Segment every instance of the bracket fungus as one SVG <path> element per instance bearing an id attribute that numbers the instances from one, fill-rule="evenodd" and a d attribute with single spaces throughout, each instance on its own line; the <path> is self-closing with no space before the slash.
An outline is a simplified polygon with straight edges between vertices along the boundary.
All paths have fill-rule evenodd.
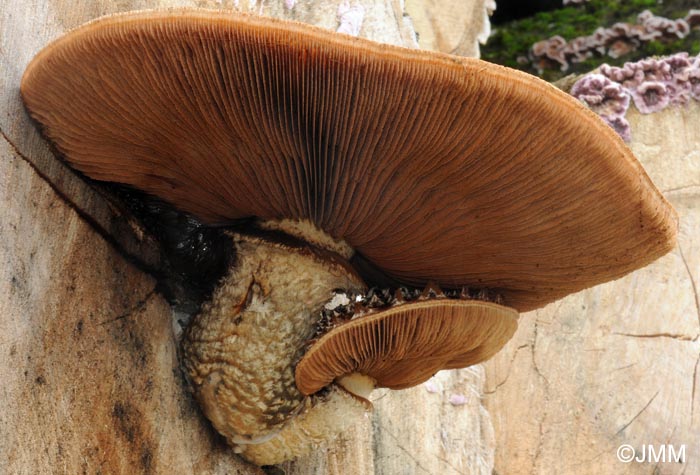
<path id="1" fill-rule="evenodd" d="M 73 167 L 95 179 L 126 184 L 156 196 L 209 225 L 224 226 L 254 217 L 254 223 L 226 229 L 235 250 L 234 263 L 184 334 L 183 363 L 205 414 L 241 455 L 260 465 L 297 457 L 352 423 L 351 414 L 363 414 L 369 406 L 365 396 L 375 385 L 400 388 L 418 384 L 440 369 L 469 366 L 493 355 L 516 331 L 517 313 L 541 307 L 568 294 L 619 277 L 653 261 L 673 248 L 677 224 L 675 213 L 615 132 L 577 101 L 535 77 L 477 60 L 386 46 L 292 22 L 203 10 L 138 12 L 107 17 L 78 28 L 43 49 L 28 66 L 20 88 L 27 108 L 57 151 Z"/>

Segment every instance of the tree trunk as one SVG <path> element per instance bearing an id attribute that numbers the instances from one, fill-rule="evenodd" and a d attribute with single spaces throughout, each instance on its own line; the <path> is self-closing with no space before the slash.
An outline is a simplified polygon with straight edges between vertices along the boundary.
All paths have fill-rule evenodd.
<path id="1" fill-rule="evenodd" d="M 100 189 L 93 188 L 55 158 L 24 111 L 19 98 L 20 78 L 31 57 L 51 40 L 86 21 L 105 14 L 136 9 L 179 6 L 235 7 L 238 1 L 134 0 L 38 0 L 0 3 L 0 89 L 2 114 L 0 118 L 0 193 L 3 205 L 0 214 L 0 370 L 3 382 L 0 398 L 0 474 L 98 473 L 225 473 L 254 474 L 263 472 L 237 458 L 199 412 L 182 377 L 177 356 L 178 343 L 173 330 L 173 312 L 157 291 L 158 250 L 154 241 Z M 286 472 L 302 474 L 437 473 L 491 474 L 494 440 L 490 419 L 481 402 L 484 373 L 480 366 L 470 369 L 440 374 L 428 385 L 401 392 L 375 391 L 373 417 L 360 420 L 351 432 L 303 460 L 285 465 Z M 413 47 L 416 39 L 401 0 L 364 0 L 346 7 L 363 6 L 360 36 Z M 241 0 L 239 9 L 308 22 L 334 29 L 353 26 L 339 12 L 340 1 L 287 2 L 258 1 L 254 6 Z M 483 17 L 477 29 L 459 22 L 451 36 L 465 37 L 467 31 L 483 29 Z"/>

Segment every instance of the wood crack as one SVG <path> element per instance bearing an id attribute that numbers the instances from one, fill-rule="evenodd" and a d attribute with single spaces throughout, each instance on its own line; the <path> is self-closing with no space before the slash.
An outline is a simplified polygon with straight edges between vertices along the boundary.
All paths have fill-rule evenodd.
<path id="1" fill-rule="evenodd" d="M 401 445 L 398 438 L 388 430 L 382 426 L 381 430 L 390 436 L 394 441 L 397 447 L 407 455 L 416 465 L 419 468 L 426 473 L 430 474 L 431 472 L 427 469 L 414 457 L 412 453 Z"/>
<path id="2" fill-rule="evenodd" d="M 445 464 L 452 468 L 455 472 L 461 475 L 467 475 L 463 472 L 462 472 L 446 459 L 438 456 L 437 459 L 441 461 Z"/>
<path id="3" fill-rule="evenodd" d="M 125 312 L 116 317 L 98 323 L 99 326 L 106 325 L 126 318 L 133 314 L 142 310 L 157 292 L 157 288 L 154 287 L 141 299 L 133 306 Z"/>
<path id="4" fill-rule="evenodd" d="M 531 348 L 533 344 L 525 344 L 517 347 L 512 356 L 509 363 L 507 372 L 504 378 L 493 387 L 493 389 L 484 391 L 484 395 L 488 395 L 493 394 L 501 387 L 506 383 L 511 373 L 512 366 L 520 350 L 526 348 Z"/>
<path id="5" fill-rule="evenodd" d="M 532 344 L 532 364 L 535 372 L 544 382 L 544 409 L 541 417 L 538 423 L 539 427 L 539 435 L 534 457 L 532 463 L 532 473 L 539 473 L 538 460 L 542 454 L 545 432 L 544 428 L 546 419 L 547 419 L 550 405 L 550 383 L 547 377 L 539 369 L 536 359 L 536 346 L 538 335 L 538 325 L 536 322 L 534 329 L 534 336 Z"/>
<path id="6" fill-rule="evenodd" d="M 539 325 L 535 324 L 534 333 L 534 337 L 532 345 L 532 361 L 533 367 L 538 376 L 542 378 L 545 382 L 548 389 L 550 383 L 548 379 L 540 370 L 537 363 L 536 354 L 536 345 L 538 334 L 538 326 Z"/>
<path id="7" fill-rule="evenodd" d="M 698 322 L 700 328 L 700 298 L 698 294 L 697 286 L 689 265 L 685 256 L 681 245 L 678 245 L 679 253 L 681 257 L 687 272 L 693 291 L 695 301 L 696 311 Z"/>
<path id="8" fill-rule="evenodd" d="M 113 249 L 123 258 L 142 272 L 150 275 L 159 280 L 163 277 L 162 272 L 127 251 L 115 237 L 106 229 L 92 216 L 78 205 L 43 172 L 36 166 L 34 162 L 25 155 L 19 149 L 10 139 L 4 131 L 0 128 L 0 135 L 10 148 L 13 154 L 26 163 L 41 180 L 48 185 L 57 197 L 78 216 L 78 218 L 97 234 Z"/>
<path id="9" fill-rule="evenodd" d="M 686 185 L 678 187 L 671 188 L 663 190 L 662 191 L 663 194 L 671 193 L 681 191 L 685 191 L 685 190 L 697 188 L 700 189 L 700 184 L 688 184 L 690 185 Z"/>
<path id="10" fill-rule="evenodd" d="M 683 341 L 694 342 L 698 340 L 698 335 L 692 336 L 681 334 L 669 333 L 665 332 L 648 334 L 641 334 L 618 332 L 612 332 L 613 335 L 623 336 L 627 337 L 638 338 L 668 338 Z"/>
<path id="11" fill-rule="evenodd" d="M 694 368 L 693 376 L 693 380 L 691 394 L 691 412 L 690 417 L 691 425 L 694 418 L 695 407 L 697 384 L 698 386 L 698 373 L 700 366 L 700 355 L 699 355 Z"/>
<path id="12" fill-rule="evenodd" d="M 591 462 L 598 459 L 600 457 L 609 452 L 607 449 L 601 451 L 592 457 L 573 463 L 567 466 L 570 468 L 577 467 L 578 467 Z"/>
<path id="13" fill-rule="evenodd" d="M 621 428 L 616 432 L 616 435 L 619 435 L 637 419 L 651 404 L 658 395 L 660 392 L 660 390 L 657 390 L 657 391 L 640 411 L 628 422 Z"/>

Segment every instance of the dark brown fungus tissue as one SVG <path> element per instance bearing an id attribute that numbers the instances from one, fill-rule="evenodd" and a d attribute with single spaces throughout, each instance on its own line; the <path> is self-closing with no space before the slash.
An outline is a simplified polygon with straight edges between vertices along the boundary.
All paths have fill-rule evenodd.
<path id="1" fill-rule="evenodd" d="M 20 90 L 27 108 L 61 156 L 72 166 L 94 179 L 122 183 L 151 194 L 209 225 L 223 226 L 247 218 L 246 225 L 228 229 L 236 256 L 232 266 L 184 334 L 183 362 L 203 411 L 238 454 L 258 464 L 272 464 L 298 457 L 341 431 L 371 407 L 366 397 L 374 387 L 406 388 L 424 381 L 440 369 L 465 367 L 490 358 L 513 336 L 519 312 L 535 309 L 575 292 L 622 276 L 655 260 L 673 248 L 677 225 L 675 213 L 618 135 L 581 103 L 533 76 L 477 60 L 382 45 L 292 22 L 211 11 L 173 10 L 125 14 L 99 19 L 73 31 L 44 48 L 28 66 Z"/>

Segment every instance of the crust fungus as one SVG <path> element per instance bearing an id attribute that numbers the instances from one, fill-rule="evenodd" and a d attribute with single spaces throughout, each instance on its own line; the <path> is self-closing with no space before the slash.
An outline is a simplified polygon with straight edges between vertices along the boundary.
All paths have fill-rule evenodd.
<path id="1" fill-rule="evenodd" d="M 558 35 L 535 43 L 530 49 L 529 56 L 535 67 L 541 72 L 545 69 L 558 67 L 563 71 L 567 71 L 571 62 L 575 63 L 580 62 L 596 54 L 617 58 L 636 50 L 644 43 L 660 40 L 673 40 L 686 37 L 695 28 L 700 24 L 700 10 L 690 10 L 685 17 L 674 20 L 653 15 L 648 9 L 637 15 L 637 24 L 623 23 L 616 23 L 608 28 L 598 27 L 592 35 L 577 37 L 567 42 L 564 38 Z"/>
<path id="2" fill-rule="evenodd" d="M 352 423 L 348 415 L 367 411 L 366 392 L 376 385 L 403 388 L 422 382 L 438 370 L 474 364 L 494 354 L 514 333 L 518 312 L 535 309 L 573 292 L 622 276 L 670 251 L 676 234 L 676 215 L 616 133 L 576 100 L 529 75 L 477 60 L 381 45 L 291 22 L 202 10 L 129 13 L 105 18 L 76 29 L 41 51 L 27 68 L 20 91 L 28 109 L 65 161 L 92 178 L 127 184 L 154 195 L 210 225 L 226 225 L 255 216 L 256 222 L 230 231 L 236 262 L 187 330 L 183 344 L 184 364 L 205 414 L 240 454 L 257 464 L 270 464 L 297 457 Z"/>
<path id="3" fill-rule="evenodd" d="M 571 87 L 570 94 L 580 100 L 596 113 L 626 141 L 631 140 L 631 130 L 625 116 L 630 104 L 630 97 L 627 91 L 619 84 L 602 74 L 592 73 L 582 77 Z"/>
<path id="4" fill-rule="evenodd" d="M 635 62 L 626 62 L 622 68 L 603 64 L 598 71 L 581 76 L 572 87 L 570 93 L 585 104 L 618 132 L 625 141 L 631 141 L 631 130 L 625 116 L 631 100 L 642 114 L 656 113 L 670 105 L 683 105 L 692 99 L 700 99 L 700 55 L 693 58 L 684 52 L 661 58 L 651 58 Z"/>

